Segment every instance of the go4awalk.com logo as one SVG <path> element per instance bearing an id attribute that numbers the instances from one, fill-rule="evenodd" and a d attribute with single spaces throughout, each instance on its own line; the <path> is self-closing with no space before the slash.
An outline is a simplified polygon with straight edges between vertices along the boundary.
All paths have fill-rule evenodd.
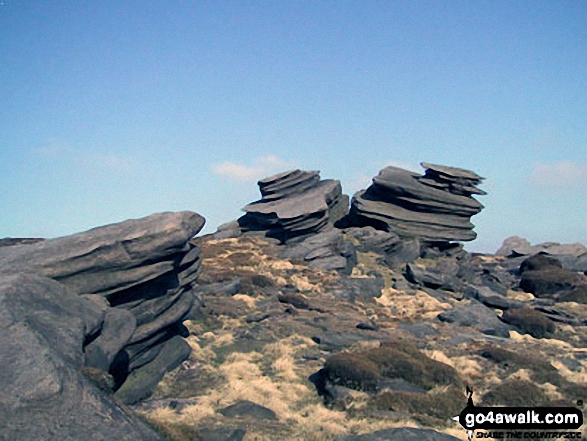
<path id="1" fill-rule="evenodd" d="M 452 418 L 461 424 L 468 432 L 468 439 L 479 438 L 514 439 L 581 439 L 581 432 L 577 430 L 583 425 L 583 410 L 573 407 L 478 407 L 474 405 L 472 396 L 474 392 L 467 386 L 468 401 L 466 406 L 459 416 Z M 474 432 L 478 429 L 484 429 L 484 432 Z"/>

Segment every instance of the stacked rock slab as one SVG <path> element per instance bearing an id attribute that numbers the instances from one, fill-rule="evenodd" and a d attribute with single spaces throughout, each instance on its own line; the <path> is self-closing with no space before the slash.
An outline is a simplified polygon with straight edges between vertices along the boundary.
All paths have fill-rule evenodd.
<path id="1" fill-rule="evenodd" d="M 242 232 L 255 231 L 264 231 L 268 237 L 276 238 L 284 242 L 297 237 L 315 233 L 323 230 L 345 216 L 348 210 L 348 196 L 342 194 L 342 190 L 339 180 L 321 180 L 318 171 L 309 171 L 294 170 L 275 175 L 264 179 L 258 182 L 259 187 L 262 195 L 262 199 L 248 205 L 242 209 L 247 213 L 238 220 Z"/>
<path id="2" fill-rule="evenodd" d="M 166 371 L 176 366 L 189 356 L 190 346 L 180 337 L 182 320 L 194 303 L 192 288 L 200 269 L 199 249 L 188 241 L 204 226 L 204 218 L 193 212 L 163 213 L 93 229 L 89 231 L 33 244 L 0 248 L 0 276 L 19 273 L 34 274 L 53 279 L 73 292 L 99 305 L 104 315 L 101 329 L 84 342 L 85 365 L 110 372 L 115 378 L 118 398 L 127 403 L 135 402 L 148 396 Z"/>
<path id="3" fill-rule="evenodd" d="M 470 218 L 481 211 L 483 206 L 471 196 L 475 194 L 481 195 L 486 193 L 476 187 L 484 179 L 473 172 L 463 169 L 426 163 L 421 163 L 427 172 L 423 175 L 394 167 L 386 167 L 373 179 L 373 183 L 368 189 L 357 192 L 353 198 L 348 222 L 353 226 L 372 226 L 378 229 L 395 233 L 404 238 L 417 238 L 424 242 L 468 241 L 475 239 L 474 225 L 470 222 Z"/>

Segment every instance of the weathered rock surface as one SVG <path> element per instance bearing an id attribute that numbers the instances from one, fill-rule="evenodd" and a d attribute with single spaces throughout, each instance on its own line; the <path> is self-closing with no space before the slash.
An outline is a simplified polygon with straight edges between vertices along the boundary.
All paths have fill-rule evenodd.
<path id="1" fill-rule="evenodd" d="M 100 307 L 53 280 L 35 275 L 16 274 L 0 277 L 0 348 L 0 418 L 1 436 L 12 441 L 37 439 L 50 440 L 73 440 L 88 439 L 88 433 L 95 440 L 161 440 L 162 438 L 133 416 L 122 410 L 110 399 L 84 378 L 80 371 L 84 363 L 83 343 L 96 317 L 102 314 Z"/>
<path id="2" fill-rule="evenodd" d="M 219 410 L 218 412 L 226 417 L 246 417 L 256 419 L 276 420 L 277 418 L 276 414 L 268 408 L 247 400 L 241 400 L 225 408 Z"/>
<path id="3" fill-rule="evenodd" d="M 193 212 L 162 213 L 109 225 L 64 237 L 42 241 L 31 245 L 0 248 L 0 274 L 20 272 L 36 273 L 56 280 L 80 294 L 93 294 L 111 295 L 156 278 L 175 269 L 176 261 L 188 251 L 187 241 L 201 230 L 204 224 L 204 218 Z"/>
<path id="4" fill-rule="evenodd" d="M 532 293 L 537 297 L 541 297 L 552 298 L 574 288 L 575 286 L 587 283 L 587 279 L 584 275 L 564 269 L 560 261 L 554 257 L 540 253 L 530 257 L 523 261 L 520 267 L 521 278 L 520 282 L 520 286 L 524 291 Z"/>
<path id="5" fill-rule="evenodd" d="M 566 244 L 562 244 L 555 242 L 549 242 L 538 244 L 533 246 L 527 239 L 517 236 L 513 236 L 504 240 L 502 246 L 496 251 L 496 255 L 499 255 L 509 257 L 532 255 L 542 252 L 552 255 L 569 255 L 577 257 L 583 254 L 587 253 L 587 247 L 580 243 Z"/>
<path id="6" fill-rule="evenodd" d="M 258 182 L 263 199 L 243 207 L 246 214 L 238 220 L 242 231 L 264 231 L 268 237 L 273 237 L 285 242 L 293 238 L 319 232 L 343 218 L 348 213 L 348 196 L 342 194 L 342 188 L 338 180 L 320 180 L 319 172 L 295 170 L 268 177 Z"/>
<path id="7" fill-rule="evenodd" d="M 353 237 L 359 241 L 360 250 L 364 252 L 376 252 L 384 255 L 386 263 L 393 268 L 407 262 L 411 262 L 419 257 L 421 252 L 421 246 L 420 241 L 416 238 L 400 238 L 397 234 L 390 232 L 377 230 L 369 225 L 364 227 L 352 227 L 345 229 L 345 233 Z"/>
<path id="8" fill-rule="evenodd" d="M 456 283 L 456 279 L 459 269 L 457 262 L 453 259 L 435 259 L 437 260 L 427 261 L 428 265 L 419 264 L 419 262 L 408 263 L 406 266 L 405 276 L 408 281 L 423 286 L 434 289 L 454 290 Z"/>
<path id="9" fill-rule="evenodd" d="M 354 246 L 349 242 L 345 241 L 340 230 L 332 228 L 320 233 L 311 236 L 300 242 L 289 245 L 285 248 L 281 254 L 282 258 L 298 260 L 302 260 L 314 267 L 326 270 L 335 270 L 345 274 L 350 274 L 356 262 L 356 254 Z"/>
<path id="10" fill-rule="evenodd" d="M 509 338 L 509 332 L 511 328 L 500 320 L 492 309 L 475 300 L 471 300 L 468 304 L 455 307 L 448 311 L 442 313 L 438 315 L 438 319 L 443 322 L 447 322 L 459 326 L 470 327 L 488 335 Z"/>
<path id="11" fill-rule="evenodd" d="M 465 289 L 465 296 L 479 301 L 486 306 L 493 308 L 504 310 L 519 308 L 525 305 L 523 302 L 509 298 L 505 295 L 500 294 L 485 286 L 480 286 L 468 285 Z"/>
<path id="12" fill-rule="evenodd" d="M 30 244 L 0 248 L 0 276 L 21 272 L 41 275 L 56 280 L 77 294 L 90 298 L 100 295 L 106 302 L 100 306 L 95 298 L 93 304 L 100 307 L 103 320 L 94 335 L 88 336 L 85 349 L 85 359 L 87 366 L 110 372 L 115 378 L 117 387 L 123 384 L 129 374 L 142 379 L 150 376 L 149 380 L 129 383 L 124 390 L 158 382 L 164 372 L 177 364 L 177 357 L 170 357 L 167 361 L 157 358 L 157 370 L 152 364 L 167 343 L 177 335 L 176 326 L 190 311 L 194 303 L 193 284 L 199 275 L 201 264 L 199 248 L 188 241 L 204 226 L 204 219 L 195 212 L 162 213 L 97 228 L 69 236 Z M 121 396 L 145 396 L 145 388 Z M 176 351 L 186 357 L 190 353 Z"/>
<path id="13" fill-rule="evenodd" d="M 463 169 L 422 163 L 423 167 L 427 169 L 424 176 L 397 167 L 386 167 L 373 179 L 373 183 L 370 187 L 355 194 L 352 201 L 349 217 L 350 226 L 372 226 L 378 229 L 396 233 L 401 237 L 416 238 L 429 242 L 464 241 L 472 240 L 476 237 L 470 217 L 480 212 L 483 206 L 471 196 L 485 193 L 475 187 L 484 179 L 474 173 Z"/>

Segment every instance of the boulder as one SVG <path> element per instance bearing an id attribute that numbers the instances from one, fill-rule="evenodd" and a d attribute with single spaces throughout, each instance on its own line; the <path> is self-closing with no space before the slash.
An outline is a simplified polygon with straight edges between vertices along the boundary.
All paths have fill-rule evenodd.
<path id="1" fill-rule="evenodd" d="M 502 319 L 504 322 L 514 326 L 524 334 L 529 334 L 536 338 L 546 338 L 551 337 L 555 330 L 555 326 L 552 320 L 548 319 L 545 315 L 534 309 L 527 307 L 522 307 L 524 308 L 511 309 L 504 312 Z"/>
<path id="2" fill-rule="evenodd" d="M 539 244 L 532 246 L 528 240 L 517 236 L 513 236 L 504 240 L 502 246 L 496 251 L 496 255 L 511 257 L 530 255 L 533 255 L 542 252 L 552 255 L 570 255 L 576 257 L 587 253 L 587 247 L 580 243 L 566 244 L 562 244 L 555 242 L 548 242 Z"/>
<path id="3" fill-rule="evenodd" d="M 505 295 L 500 294 L 485 286 L 480 286 L 468 285 L 465 289 L 465 296 L 468 298 L 474 299 L 479 301 L 486 306 L 493 308 L 504 310 L 519 308 L 525 305 L 523 302 L 509 298 Z"/>
<path id="4" fill-rule="evenodd" d="M 568 291 L 561 294 L 557 299 L 558 302 L 574 302 L 582 304 L 587 304 L 587 284 L 581 284 L 583 285 L 578 285 L 572 288 Z"/>
<path id="5" fill-rule="evenodd" d="M 377 230 L 369 225 L 364 227 L 352 227 L 345 229 L 345 233 L 353 237 L 359 241 L 359 249 L 363 252 L 376 252 L 384 255 L 387 265 L 392 268 L 397 267 L 404 263 L 413 261 L 420 256 L 420 241 L 416 238 L 400 238 L 397 234 L 390 232 Z"/>
<path id="6" fill-rule="evenodd" d="M 434 289 L 454 290 L 456 286 L 456 277 L 459 271 L 459 266 L 455 259 L 435 259 L 437 260 L 419 261 L 406 264 L 406 269 L 404 273 L 405 278 L 412 283 Z"/>
<path id="7" fill-rule="evenodd" d="M 278 239 L 282 242 L 286 242 L 294 238 L 319 232 L 343 218 L 348 213 L 348 196 L 342 194 L 342 188 L 339 181 L 333 180 L 320 180 L 319 172 L 295 170 L 278 174 L 264 179 L 258 182 L 259 187 L 262 195 L 262 199 L 248 205 L 242 209 L 247 213 L 238 220 L 242 232 L 262 231 L 269 237 Z"/>
<path id="8" fill-rule="evenodd" d="M 12 441 L 39 439 L 48 440 L 74 440 L 87 439 L 90 432 L 93 440 L 162 440 L 162 438 L 131 414 L 122 410 L 109 398 L 82 375 L 84 356 L 82 349 L 88 325 L 86 317 L 101 313 L 101 309 L 95 304 L 53 280 L 35 275 L 16 274 L 0 277 L 0 369 L 0 425 L 3 437 Z"/>
<path id="9" fill-rule="evenodd" d="M 204 224 L 204 218 L 193 212 L 182 212 L 178 213 L 161 213 L 97 228 L 84 232 L 32 244 L 0 248 L 0 274 L 20 272 L 36 273 L 56 280 L 80 294 L 95 294 L 110 295 L 154 279 L 166 273 L 174 271 L 177 259 L 184 256 L 188 249 L 187 241 L 201 230 Z"/>
<path id="10" fill-rule="evenodd" d="M 422 163 L 426 171 L 424 176 L 396 167 L 386 167 L 373 180 L 373 184 L 366 190 L 359 191 L 353 198 L 348 220 L 349 226 L 372 226 L 377 229 L 392 232 L 404 238 L 417 238 L 425 242 L 471 241 L 476 237 L 470 217 L 480 212 L 483 206 L 471 196 L 485 193 L 475 187 L 484 179 L 474 173 L 463 169 Z"/>
<path id="11" fill-rule="evenodd" d="M 126 404 L 134 404 L 150 396 L 166 372 L 173 369 L 181 364 L 191 353 L 191 349 L 188 343 L 182 338 L 178 336 L 174 336 L 161 345 L 160 351 L 154 359 L 148 363 L 132 371 L 129 376 L 123 384 L 115 393 L 115 397 L 119 399 Z"/>
<path id="12" fill-rule="evenodd" d="M 109 308 L 106 313 L 101 331 L 97 338 L 85 346 L 85 366 L 97 368 L 103 371 L 108 372 L 113 361 L 118 354 L 128 343 L 136 328 L 136 318 L 131 312 L 115 308 Z"/>
<path id="13" fill-rule="evenodd" d="M 350 274 L 356 262 L 356 252 L 354 246 L 349 242 L 344 241 L 343 234 L 340 230 L 332 228 L 320 233 L 307 237 L 303 241 L 294 243 L 287 246 L 281 253 L 281 257 L 287 259 L 300 260 L 306 262 L 311 266 L 328 271 L 338 271 L 344 274 Z"/>
<path id="14" fill-rule="evenodd" d="M 253 402 L 246 400 L 241 400 L 229 406 L 218 410 L 218 412 L 226 417 L 246 417 L 261 420 L 277 420 L 277 415 L 270 409 Z"/>
<path id="15" fill-rule="evenodd" d="M 537 297 L 546 297 L 551 298 L 555 296 L 560 292 L 569 290 L 575 286 L 586 282 L 585 276 L 565 270 L 561 268 L 551 267 L 540 270 L 527 270 L 522 273 L 520 284 L 520 288 L 526 292 L 532 293 Z"/>
<path id="16" fill-rule="evenodd" d="M 459 326 L 470 327 L 479 331 L 485 334 L 500 337 L 509 338 L 509 332 L 512 328 L 499 320 L 496 313 L 490 308 L 475 300 L 471 300 L 468 304 L 455 307 L 438 315 L 438 319 L 443 322 L 447 322 Z"/>
<path id="17" fill-rule="evenodd" d="M 526 259 L 521 263 L 520 268 L 520 273 L 524 273 L 526 271 L 534 271 L 543 270 L 549 268 L 563 268 L 561 262 L 556 258 L 548 255 L 544 253 L 539 253 Z"/>

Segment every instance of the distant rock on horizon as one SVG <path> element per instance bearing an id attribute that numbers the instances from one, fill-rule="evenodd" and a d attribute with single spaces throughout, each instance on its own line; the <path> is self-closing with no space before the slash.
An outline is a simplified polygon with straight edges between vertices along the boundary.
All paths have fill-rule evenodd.
<path id="1" fill-rule="evenodd" d="M 373 184 L 369 188 L 357 192 L 352 199 L 348 222 L 352 226 L 372 226 L 377 229 L 395 233 L 403 238 L 417 238 L 423 242 L 431 242 L 470 241 L 476 238 L 470 218 L 485 208 L 472 196 L 487 194 L 476 187 L 485 179 L 470 170 L 427 163 L 420 163 L 426 170 L 424 175 L 395 167 L 384 168 L 373 180 Z"/>

